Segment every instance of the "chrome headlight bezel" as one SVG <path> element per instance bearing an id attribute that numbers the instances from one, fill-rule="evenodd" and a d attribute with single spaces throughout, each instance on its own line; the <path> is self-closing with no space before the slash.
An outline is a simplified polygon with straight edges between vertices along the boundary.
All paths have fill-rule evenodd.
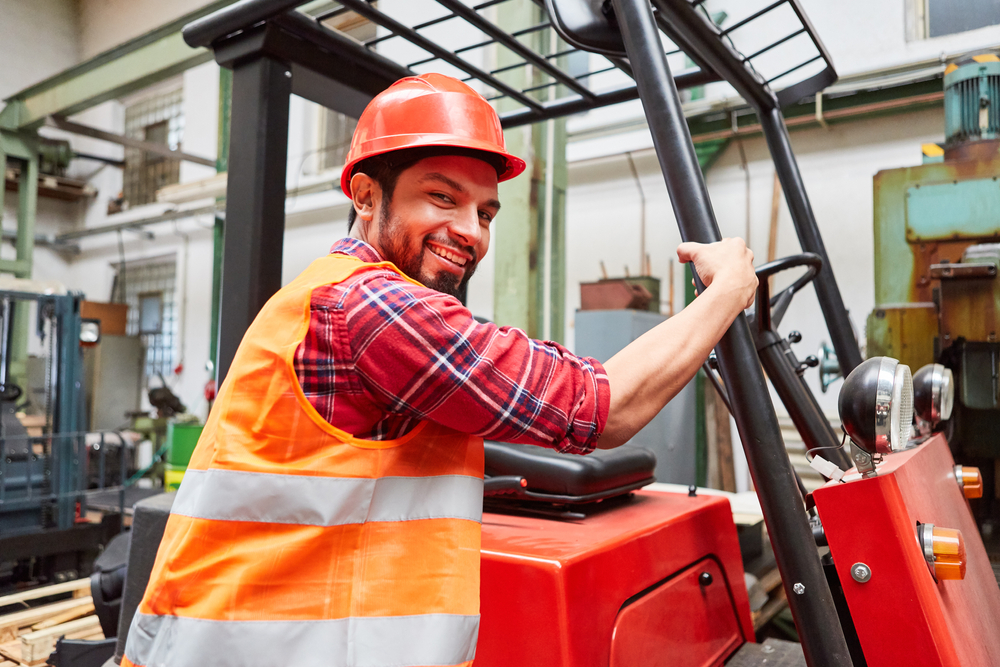
<path id="1" fill-rule="evenodd" d="M 857 446 L 871 454 L 886 454 L 906 448 L 910 438 L 913 414 L 913 385 L 909 367 L 889 357 L 875 357 L 864 362 L 854 369 L 845 381 L 839 399 L 840 415 L 845 430 Z"/>

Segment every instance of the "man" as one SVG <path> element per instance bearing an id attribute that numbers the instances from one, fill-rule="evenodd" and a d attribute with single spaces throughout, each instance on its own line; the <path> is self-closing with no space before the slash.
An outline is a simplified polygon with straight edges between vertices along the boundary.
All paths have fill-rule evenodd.
<path id="1" fill-rule="evenodd" d="M 580 454 L 624 444 L 687 383 L 736 315 L 751 303 L 756 285 L 751 254 L 738 239 L 711 245 L 681 244 L 680 261 L 693 261 L 707 288 L 693 304 L 603 364 L 575 356 L 556 344 L 531 340 L 520 330 L 477 323 L 456 297 L 488 249 L 492 223 L 499 210 L 497 183 L 520 174 L 525 163 L 505 151 L 499 120 L 489 104 L 465 84 L 440 74 L 403 79 L 373 100 L 360 119 L 341 181 L 353 203 L 350 234 L 268 302 L 244 337 L 176 498 L 146 593 L 130 630 L 123 664 L 144 666 L 221 665 L 347 665 L 361 667 L 469 665 L 474 657 L 479 617 L 479 550 L 484 438 L 542 445 Z"/>

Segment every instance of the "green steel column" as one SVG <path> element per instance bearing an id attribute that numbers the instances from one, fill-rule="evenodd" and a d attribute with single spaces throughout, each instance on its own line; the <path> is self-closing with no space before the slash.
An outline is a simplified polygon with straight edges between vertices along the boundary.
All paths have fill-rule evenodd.
<path id="1" fill-rule="evenodd" d="M 491 252 L 495 252 L 494 319 L 499 324 L 520 327 L 533 337 L 543 336 L 545 295 L 544 270 L 546 253 L 550 258 L 550 339 L 564 341 L 565 299 L 565 193 L 568 179 L 565 156 L 566 137 L 565 120 L 554 121 L 552 220 L 550 249 L 545 247 L 545 230 L 547 123 L 506 130 L 505 137 L 508 151 L 524 159 L 529 165 L 524 175 L 499 185 L 503 211 L 493 229 Z M 541 9 L 530 0 L 511 0 L 498 9 L 498 25 L 510 31 L 538 24 L 542 20 Z M 497 75 L 506 82 L 519 89 L 547 83 L 549 79 L 527 67 L 520 67 Z M 518 64 L 522 60 L 506 49 L 498 48 L 497 68 Z M 532 48 L 545 52 L 550 32 L 541 31 L 531 34 Z M 498 102 L 499 112 L 520 108 L 517 103 L 505 99 Z M 547 90 L 541 90 L 534 95 L 541 100 L 547 99 Z"/>
<path id="2" fill-rule="evenodd" d="M 7 155 L 4 149 L 3 141 L 0 139 L 0 176 L 3 180 L 3 186 L 0 186 L 0 222 L 2 222 L 4 212 L 6 185 L 6 175 Z"/>
<path id="3" fill-rule="evenodd" d="M 706 377 L 703 370 L 699 370 L 694 379 L 694 386 L 696 403 L 695 410 L 695 484 L 700 487 L 707 486 L 708 460 L 707 429 L 706 415 L 705 386 Z M 688 263 L 685 267 L 685 305 L 690 304 L 696 297 L 691 266 Z"/>
<path id="4" fill-rule="evenodd" d="M 528 164 L 526 174 L 499 185 L 499 197 L 504 206 L 502 212 L 493 226 L 492 243 L 495 254 L 494 299 L 494 318 L 497 324 L 519 327 L 534 337 L 538 330 L 535 303 L 537 295 L 537 195 L 533 178 L 538 166 L 534 158 L 533 127 L 523 126 L 505 131 L 505 143 L 508 151 L 523 158 Z M 498 7 L 498 25 L 509 31 L 530 25 L 538 18 L 539 10 L 530 0 L 512 0 Z M 499 74 L 504 82 L 520 89 L 527 87 L 531 69 L 522 67 Z M 515 65 L 520 60 L 509 51 L 498 47 L 496 68 Z M 496 103 L 499 112 L 517 108 L 517 104 L 507 98 Z"/>
<path id="5" fill-rule="evenodd" d="M 527 174 L 499 185 L 499 196 L 504 209 L 493 227 L 492 242 L 495 259 L 494 296 L 494 318 L 497 324 L 518 327 L 535 336 L 538 330 L 535 303 L 537 299 L 537 193 L 532 173 L 537 166 L 533 154 L 532 127 L 525 126 L 505 131 L 505 139 L 508 151 L 525 159 L 528 164 Z"/>
<path id="6" fill-rule="evenodd" d="M 539 168 L 534 172 L 538 177 L 536 182 L 537 200 L 538 267 L 537 296 L 538 335 L 559 342 L 565 342 L 566 250 L 565 207 L 568 173 L 566 154 L 567 135 L 565 117 L 557 120 L 535 124 L 535 155 Z M 566 48 L 557 38 L 551 43 L 555 36 L 552 30 L 538 32 L 541 53 L 553 53 Z M 551 248 L 547 245 L 545 231 L 548 179 L 551 174 L 552 180 Z M 550 262 L 549 283 L 549 330 L 545 331 L 546 285 L 545 264 L 547 256 Z M 553 164 L 549 167 L 549 129 L 553 131 L 551 151 Z M 543 99 L 548 98 L 550 89 L 543 89 L 538 96 Z M 557 96 L 566 92 L 559 86 Z M 557 62 L 560 67 L 566 68 L 566 62 Z"/>
<path id="7" fill-rule="evenodd" d="M 209 358 L 214 372 L 217 357 L 223 250 L 224 234 L 224 218 L 216 215 L 213 233 L 213 261 L 212 300 L 210 322 L 210 347 Z M 220 68 L 219 116 L 218 120 L 217 173 L 227 172 L 228 168 L 229 142 L 229 132 L 231 113 L 232 87 L 232 70 L 225 68 Z"/>
<path id="8" fill-rule="evenodd" d="M 14 275 L 19 278 L 31 279 L 32 275 L 38 188 L 38 155 L 36 138 L 22 136 L 22 140 L 30 147 L 30 154 L 29 158 L 22 161 L 18 190 L 17 236 L 15 244 L 17 268 Z M 10 373 L 14 381 L 22 387 L 26 386 L 26 365 L 30 319 L 30 304 L 26 301 L 18 301 L 14 308 L 14 320 L 11 343 L 11 356 Z"/>

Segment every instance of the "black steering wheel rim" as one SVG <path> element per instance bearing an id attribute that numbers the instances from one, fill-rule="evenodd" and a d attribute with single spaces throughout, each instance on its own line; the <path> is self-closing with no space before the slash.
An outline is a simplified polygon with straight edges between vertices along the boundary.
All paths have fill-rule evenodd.
<path id="1" fill-rule="evenodd" d="M 823 261 L 819 255 L 807 252 L 778 259 L 758 267 L 755 271 L 759 282 L 755 302 L 755 321 L 759 331 L 765 331 L 776 325 L 782 318 L 793 295 L 799 291 L 814 279 L 822 269 Z M 803 266 L 807 267 L 807 271 L 792 284 L 773 297 L 770 294 L 769 278 L 781 272 Z"/>

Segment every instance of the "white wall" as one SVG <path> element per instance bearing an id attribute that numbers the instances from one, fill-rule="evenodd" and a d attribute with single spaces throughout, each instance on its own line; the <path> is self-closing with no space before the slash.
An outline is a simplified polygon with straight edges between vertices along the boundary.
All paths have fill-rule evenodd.
<path id="1" fill-rule="evenodd" d="M 3 58 L 3 65 L 0 69 L 0 99 L 5 98 L 77 63 L 80 59 L 80 46 L 77 2 L 73 0 L 0 0 L 0 52 Z"/>
<path id="2" fill-rule="evenodd" d="M 208 4 L 209 0 L 172 0 L 168 2 L 157 0 L 75 0 L 79 8 L 80 20 L 79 31 L 81 58 L 85 60 L 150 31 Z"/>
<path id="3" fill-rule="evenodd" d="M 959 54 L 1000 45 L 1000 26 L 992 26 L 952 35 L 928 39 L 907 39 L 907 5 L 916 5 L 915 0 L 842 0 L 835 2 L 820 0 L 802 0 L 803 7 L 831 54 L 838 71 L 842 76 L 911 62 L 936 58 L 943 54 Z"/>

